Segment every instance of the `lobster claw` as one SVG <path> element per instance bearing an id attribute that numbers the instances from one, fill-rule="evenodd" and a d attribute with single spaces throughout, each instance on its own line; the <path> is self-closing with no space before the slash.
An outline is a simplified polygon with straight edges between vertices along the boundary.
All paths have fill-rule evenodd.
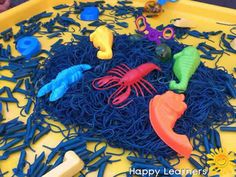
<path id="1" fill-rule="evenodd" d="M 53 90 L 52 89 L 52 93 L 50 95 L 49 101 L 52 102 L 57 100 L 61 98 L 66 93 L 68 89 L 68 85 L 61 83 L 61 85 L 57 88 Z"/>
<path id="2" fill-rule="evenodd" d="M 189 158 L 193 149 L 191 145 L 187 136 L 178 134 L 173 131 L 173 128 L 176 122 L 182 115 L 187 108 L 187 106 L 184 102 L 184 98 L 185 98 L 183 94 L 177 94 L 171 91 L 168 91 L 162 95 L 158 95 L 156 96 L 150 101 L 149 106 L 149 116 L 151 123 L 152 126 L 158 136 L 170 147 L 178 153 L 186 157 L 187 158 Z"/>
<path id="3" fill-rule="evenodd" d="M 94 80 L 92 84 L 94 88 L 99 89 L 97 90 L 102 89 L 108 89 L 112 87 L 114 87 L 118 85 L 117 83 L 118 83 L 119 78 L 115 76 L 103 76 L 105 77 L 98 78 Z M 111 84 L 114 83 L 115 83 L 116 81 L 116 84 Z"/>
<path id="4" fill-rule="evenodd" d="M 43 86 L 39 91 L 37 95 L 37 97 L 41 97 L 47 94 L 52 91 L 53 83 L 53 81 L 51 81 L 51 82 Z"/>
<path id="5" fill-rule="evenodd" d="M 104 77 L 97 82 L 98 86 L 101 87 L 105 86 L 111 82 L 112 82 L 112 78 L 113 80 L 112 76 L 106 76 Z"/>
<path id="6" fill-rule="evenodd" d="M 115 105 L 116 106 L 122 103 L 126 100 L 127 100 L 130 95 L 131 91 L 131 88 L 129 86 L 127 87 L 125 92 L 121 94 L 120 94 L 123 90 L 124 92 L 125 87 L 121 86 L 123 87 L 121 87 L 115 92 L 111 95 L 108 101 L 110 103 L 111 101 L 112 105 Z M 126 104 L 123 106 L 120 107 L 124 107 Z"/>

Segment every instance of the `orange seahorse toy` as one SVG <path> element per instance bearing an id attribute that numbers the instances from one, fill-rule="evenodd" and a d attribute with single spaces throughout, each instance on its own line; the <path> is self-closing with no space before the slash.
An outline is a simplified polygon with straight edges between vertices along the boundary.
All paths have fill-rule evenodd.
<path id="1" fill-rule="evenodd" d="M 177 94 L 172 91 L 168 91 L 164 93 L 165 94 L 155 96 L 150 102 L 149 105 L 149 115 L 151 123 L 152 126 L 158 136 L 170 147 L 178 153 L 186 157 L 187 158 L 189 158 L 193 149 L 191 145 L 187 136 L 178 134 L 173 131 L 173 128 L 176 122 L 182 115 L 187 108 L 187 106 L 185 102 L 184 103 L 185 96 L 182 94 Z"/>

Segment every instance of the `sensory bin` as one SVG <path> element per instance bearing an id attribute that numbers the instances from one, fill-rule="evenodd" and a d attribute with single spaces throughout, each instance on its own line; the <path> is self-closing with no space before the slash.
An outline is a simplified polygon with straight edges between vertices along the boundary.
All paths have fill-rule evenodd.
<path id="1" fill-rule="evenodd" d="M 85 167 L 77 176 L 131 176 L 129 169 L 150 170 L 198 169 L 202 173 L 192 176 L 233 176 L 235 157 L 233 140 L 234 132 L 229 133 L 229 126 L 235 122 L 235 69 L 236 65 L 235 56 L 236 51 L 230 45 L 231 40 L 236 38 L 234 21 L 235 17 L 235 10 L 228 9 L 185 0 L 163 5 L 163 10 L 156 16 L 147 16 L 143 8 L 146 1 L 91 2 L 63 1 L 46 1 L 42 4 L 40 0 L 34 0 L 0 14 L 1 31 L 0 44 L 0 88 L 2 107 L 2 116 L 0 124 L 0 167 L 2 176 L 41 176 L 61 163 L 66 152 L 71 149 L 84 161 Z M 185 135 L 190 141 L 193 151 L 189 159 L 178 154 L 163 141 L 156 133 L 151 124 L 149 117 L 150 100 L 156 95 L 162 95 L 170 89 L 169 84 L 171 80 L 177 80 L 173 70 L 174 62 L 173 55 L 178 53 L 191 44 L 200 52 L 201 62 L 191 78 L 184 94 L 187 107 L 183 114 L 177 121 L 173 130 L 178 134 Z M 116 107 L 114 94 L 120 85 L 106 89 L 97 89 L 94 80 L 109 75 L 109 69 L 121 66 L 123 72 L 127 72 L 126 66 L 132 69 L 150 62 L 161 69 L 150 69 L 143 77 L 156 89 L 151 91 L 142 85 L 142 91 L 136 91 L 133 86 L 126 100 Z M 161 43 L 165 44 L 171 48 L 172 56 L 170 60 L 162 61 L 156 52 L 157 42 L 148 40 L 138 31 L 134 21 L 143 14 L 152 28 L 160 30 L 167 28 L 174 28 L 175 38 L 171 39 L 162 39 Z M 111 30 L 114 36 L 111 59 L 100 60 L 97 56 L 98 49 L 93 45 L 89 36 L 98 27 L 103 25 Z M 23 56 L 16 50 L 20 40 L 27 36 L 35 36 L 42 46 L 35 56 Z M 84 7 L 97 6 L 100 12 L 99 20 L 87 21 L 81 21 L 80 15 Z M 67 73 L 69 68 L 82 64 L 91 65 L 77 76 L 78 81 L 73 80 L 74 71 L 61 78 L 57 75 L 62 72 Z M 181 28 L 173 25 L 173 20 L 179 18 L 186 18 L 194 21 L 196 28 Z M 66 83 L 68 88 L 62 96 L 53 101 L 54 90 Z M 39 97 L 40 88 L 49 83 L 56 87 Z M 126 93 L 128 87 L 124 87 L 121 93 Z M 222 166 L 220 159 L 226 161 Z M 138 172 L 135 176 L 141 176 Z M 219 17 L 218 13 L 224 14 Z"/>

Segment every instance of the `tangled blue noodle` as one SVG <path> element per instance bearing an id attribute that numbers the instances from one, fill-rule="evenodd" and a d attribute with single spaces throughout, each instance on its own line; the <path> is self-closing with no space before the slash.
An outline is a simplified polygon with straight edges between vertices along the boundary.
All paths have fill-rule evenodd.
<path id="1" fill-rule="evenodd" d="M 149 74 L 145 77 L 157 90 L 157 94 L 161 94 L 168 90 L 169 81 L 174 78 L 172 70 L 172 61 L 161 63 L 155 54 L 155 50 L 156 44 L 149 41 L 143 38 L 136 38 L 126 35 L 117 35 L 114 40 L 113 53 L 113 59 L 108 61 L 98 60 L 96 56 L 97 51 L 90 42 L 88 37 L 82 35 L 79 41 L 73 41 L 69 43 L 57 45 L 51 48 L 52 56 L 45 61 L 44 66 L 38 69 L 33 76 L 33 83 L 37 92 L 43 85 L 54 79 L 59 72 L 73 65 L 82 64 L 89 64 L 94 68 L 86 73 L 82 80 L 71 87 L 61 99 L 55 102 L 49 102 L 48 95 L 36 100 L 35 113 L 39 115 L 42 111 L 46 111 L 49 116 L 53 119 L 59 121 L 65 125 L 73 125 L 78 126 L 84 130 L 84 136 L 98 137 L 107 141 L 107 143 L 113 147 L 119 147 L 144 154 L 160 155 L 164 157 L 173 157 L 177 154 L 165 144 L 156 134 L 152 128 L 149 119 L 149 101 L 154 96 L 145 92 L 145 97 L 136 97 L 134 90 L 129 98 L 133 100 L 131 104 L 123 108 L 116 108 L 107 104 L 108 97 L 118 88 L 99 91 L 94 89 L 91 84 L 94 79 L 105 75 L 108 70 L 123 63 L 127 64 L 130 68 L 134 68 L 143 63 L 148 62 L 154 62 L 162 68 L 162 72 L 154 71 Z M 190 138 L 195 136 L 203 130 L 213 126 L 217 126 L 226 123 L 230 124 L 234 121 L 235 115 L 235 108 L 229 103 L 228 98 L 232 97 L 229 90 L 226 85 L 227 82 L 235 83 L 235 79 L 224 70 L 209 68 L 201 64 L 191 80 L 186 95 L 186 101 L 188 108 L 182 118 L 178 120 L 174 129 L 178 133 L 185 134 Z M 171 48 L 174 54 L 180 51 L 186 46 L 172 40 L 167 43 Z"/>

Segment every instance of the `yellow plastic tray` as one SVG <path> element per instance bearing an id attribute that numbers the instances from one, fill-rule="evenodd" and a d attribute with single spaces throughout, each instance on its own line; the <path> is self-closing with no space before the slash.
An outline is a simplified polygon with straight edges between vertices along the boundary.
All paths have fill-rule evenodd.
<path id="1" fill-rule="evenodd" d="M 228 34 L 230 27 L 215 24 L 218 22 L 229 23 L 236 24 L 236 10 L 215 6 L 187 0 L 180 0 L 176 3 L 168 3 L 164 8 L 164 13 L 157 17 L 148 20 L 154 27 L 160 24 L 169 24 L 171 19 L 183 17 L 196 21 L 197 26 L 197 30 L 202 31 L 222 30 Z M 0 14 L 0 32 L 10 27 L 12 27 L 14 31 L 18 29 L 15 26 L 16 23 L 44 11 L 55 11 L 51 8 L 56 5 L 67 3 L 68 4 L 72 4 L 73 0 L 32 0 L 10 10 Z M 49 146 L 56 146 L 63 137 L 59 134 L 50 133 L 42 139 L 35 145 L 32 147 L 40 154 L 43 150 L 48 154 L 48 150 L 42 147 L 43 143 Z M 129 169 L 129 163 L 126 159 L 128 152 L 121 157 L 121 162 L 108 165 L 105 173 L 105 177 L 111 177 L 118 173 L 130 170 Z M 12 169 L 15 168 L 17 163 L 18 163 L 19 153 L 11 155 L 9 159 L 5 161 L 0 161 L 0 168 L 3 172 L 8 171 L 10 172 L 5 176 L 12 176 Z M 221 133 L 222 145 L 229 151 L 234 151 L 236 143 L 233 139 L 236 135 L 232 133 Z M 229 56 L 225 56 L 220 60 L 219 65 L 226 67 L 229 73 L 233 73 L 233 69 L 236 65 L 236 55 L 232 54 Z M 4 104 L 3 107 L 3 113 L 8 120 L 17 116 L 20 115 L 18 108 L 14 105 L 10 105 L 10 111 L 6 113 Z M 44 37 L 38 39 L 41 41 L 43 49 L 49 49 L 50 45 L 56 41 L 57 39 L 50 40 Z M 189 37 L 186 39 L 180 41 L 187 44 L 196 45 L 204 40 Z M 135 28 L 134 19 L 129 19 L 129 29 L 128 29 L 119 32 L 121 33 L 133 33 Z M 183 159 L 178 167 L 180 169 L 192 169 L 193 167 L 188 163 L 186 159 Z M 27 149 L 27 161 L 32 162 L 35 154 L 31 151 Z M 137 0 L 133 1 L 135 6 L 144 6 L 146 1 Z M 210 38 L 217 43 L 208 43 L 218 48 L 219 36 Z M 18 94 L 14 94 L 20 101 L 20 105 L 24 105 L 26 100 Z M 0 87 L 5 86 L 14 87 L 11 83 L 0 81 Z M 208 61 L 203 60 L 210 67 L 214 66 L 214 61 Z M 72 38 L 69 33 L 62 37 L 68 41 Z M 12 49 L 14 49 L 13 41 L 6 43 L 0 40 L 0 41 L 4 46 L 8 44 L 13 45 Z M 119 149 L 109 148 L 108 151 L 118 152 L 122 150 Z M 10 72 L 0 72 L 0 76 L 2 74 L 10 76 Z M 97 176 L 97 172 L 87 175 L 91 177 Z M 117 2 L 111 0 L 107 0 L 107 3 L 114 4 Z M 80 22 L 82 26 L 86 26 L 86 22 Z M 13 55 L 19 55 L 17 51 L 13 51 Z M 21 117 L 21 121 L 26 121 L 26 118 Z M 232 104 L 236 105 L 236 101 L 232 100 Z M 93 148 L 94 144 L 90 144 L 89 148 Z M 233 177 L 231 173 L 225 176 Z M 0 64 L 4 66 L 4 63 Z"/>

